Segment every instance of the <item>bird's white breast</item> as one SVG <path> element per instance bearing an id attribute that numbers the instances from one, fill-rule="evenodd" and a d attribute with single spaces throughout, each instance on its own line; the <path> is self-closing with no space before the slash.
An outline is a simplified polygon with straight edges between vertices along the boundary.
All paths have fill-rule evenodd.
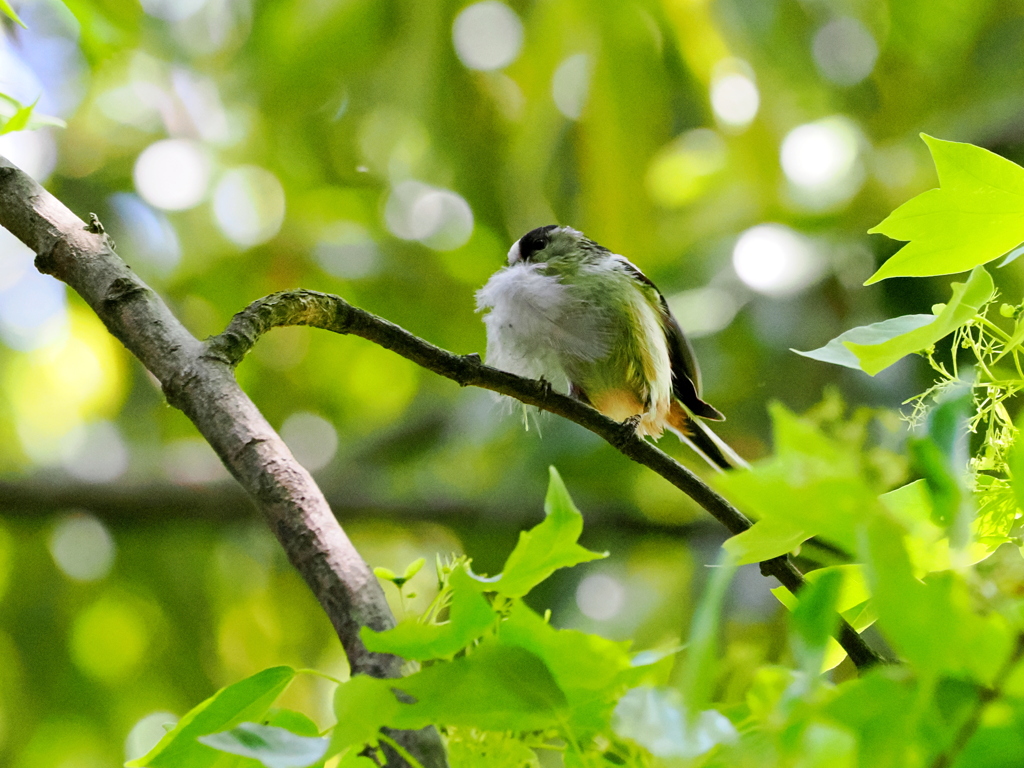
<path id="1" fill-rule="evenodd" d="M 487 361 L 489 365 L 532 378 L 544 377 L 554 384 L 562 383 L 565 360 L 594 360 L 608 353 L 609 340 L 602 313 L 580 301 L 573 293 L 571 285 L 566 285 L 556 276 L 544 274 L 541 270 L 546 265 L 521 263 L 498 270 L 476 296 L 478 311 L 489 310 L 484 319 L 487 330 Z"/>

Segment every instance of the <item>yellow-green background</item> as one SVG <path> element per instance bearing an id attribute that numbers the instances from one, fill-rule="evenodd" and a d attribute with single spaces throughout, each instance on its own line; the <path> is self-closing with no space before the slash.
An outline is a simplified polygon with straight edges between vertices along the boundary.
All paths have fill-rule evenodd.
<path id="1" fill-rule="evenodd" d="M 247 301 L 295 286 L 333 292 L 457 353 L 484 352 L 483 324 L 474 312 L 474 294 L 525 230 L 557 219 L 632 259 L 670 296 L 713 284 L 741 307 L 726 328 L 695 340 L 709 400 L 730 417 L 719 432 L 752 459 L 769 450 L 765 403 L 775 398 L 800 411 L 818 401 L 826 384 L 837 384 L 851 402 L 896 407 L 927 381 L 920 361 L 905 361 L 875 379 L 798 357 L 788 350 L 816 348 L 847 328 L 897 314 L 925 311 L 948 295 L 946 281 L 891 280 L 868 289 L 859 285 L 898 244 L 864 233 L 896 205 L 936 183 L 920 133 L 979 144 L 1018 161 L 1024 154 L 1024 3 L 1007 0 L 566 0 L 508 1 L 523 24 L 524 42 L 516 61 L 495 72 L 470 71 L 455 54 L 451 24 L 465 3 L 427 0 L 209 0 L 184 20 L 168 21 L 130 0 L 75 0 L 67 5 L 41 0 L 14 4 L 31 29 L 3 23 L 4 47 L 32 64 L 50 93 L 66 88 L 65 129 L 50 131 L 57 163 L 46 185 L 81 216 L 95 211 L 118 242 L 120 253 L 200 337 L 217 332 Z M 271 664 L 288 663 L 344 674 L 344 661 L 329 625 L 246 500 L 199 455 L 210 482 L 175 483 L 170 457 L 195 431 L 75 297 L 69 295 L 61 332 L 35 349 L 0 349 L 0 765 L 90 767 L 119 765 L 131 727 L 151 712 L 183 713 L 218 687 Z M 361 340 L 289 328 L 273 332 L 239 368 L 239 380 L 276 428 L 295 412 L 312 412 L 334 425 L 340 447 L 317 477 L 367 561 L 398 570 L 419 556 L 465 550 L 483 573 L 497 571 L 521 527 L 539 520 L 548 464 L 556 464 L 588 521 L 584 544 L 613 552 L 609 560 L 559 575 L 530 599 L 562 624 L 636 640 L 638 647 L 669 646 L 683 634 L 696 589 L 721 534 L 692 503 L 582 430 L 549 418 L 527 431 L 482 392 L 461 389 Z M 176 232 L 181 261 L 169 267 L 149 256 L 116 209 L 116 195 L 134 194 L 132 170 L 142 150 L 168 136 L 195 141 L 209 153 L 214 177 L 238 166 L 257 166 L 275 175 L 284 193 L 285 213 L 279 233 L 253 248 L 238 247 L 218 228 L 210 201 L 155 217 Z M 820 210 L 796 200 L 780 164 L 780 145 L 797 126 L 836 116 L 858 136 L 855 193 Z M 739 234 L 767 221 L 788 225 L 816 247 L 821 279 L 790 296 L 765 296 L 742 285 L 730 262 Z M 390 233 L 383 214 L 393 186 L 410 179 L 454 192 L 468 203 L 475 223 L 468 243 L 444 252 Z M 765 584 L 753 570 L 738 580 L 730 614 L 724 685 L 740 686 L 745 668 L 787 652 L 773 627 L 780 619 Z M 869 75 L 851 86 L 830 82 L 814 59 L 814 39 L 825 24 L 855 18 L 874 40 L 879 55 Z M 52 553 L 55 532 L 74 515 L 93 515 L 115 545 L 111 570 L 99 578 L 76 581 L 59 568 Z M 127 471 L 111 482 L 87 483 L 68 473 L 66 445 L 104 421 L 114 424 L 128 452 Z M 708 96 L 720 61 L 734 57 L 747 63 L 761 103 L 751 124 L 733 129 L 717 121 Z M 343 280 L 322 268 L 315 247 L 339 221 L 361 226 L 377 247 L 375 272 Z M 598 622 L 581 615 L 574 596 L 580 577 L 601 572 L 616 579 L 627 599 L 616 617 Z M 587 53 L 591 78 L 579 120 L 561 114 L 552 96 L 552 76 L 567 57 Z M 185 106 L 177 77 L 214 93 L 230 128 L 217 140 Z M 703 174 L 689 166 L 679 138 L 700 127 L 717 132 L 720 164 Z M 140 83 L 164 94 L 165 111 L 143 109 L 135 123 L 117 118 L 110 93 L 137 94 Z M 329 725 L 325 684 L 295 683 L 285 700 Z M 1003 292 L 1017 302 L 1019 265 L 996 275 Z M 19 96 L 18 72 L 0 69 L 0 91 Z M 430 567 L 411 586 L 422 597 L 430 591 Z M 703 472 L 669 436 L 662 446 Z"/>

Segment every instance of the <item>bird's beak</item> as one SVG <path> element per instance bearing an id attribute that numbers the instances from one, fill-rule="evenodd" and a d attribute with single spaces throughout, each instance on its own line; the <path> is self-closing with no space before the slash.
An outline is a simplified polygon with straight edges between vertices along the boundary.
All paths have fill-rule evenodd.
<path id="1" fill-rule="evenodd" d="M 520 246 L 518 239 L 510 249 L 508 253 L 507 260 L 509 266 L 512 266 L 521 261 Z"/>

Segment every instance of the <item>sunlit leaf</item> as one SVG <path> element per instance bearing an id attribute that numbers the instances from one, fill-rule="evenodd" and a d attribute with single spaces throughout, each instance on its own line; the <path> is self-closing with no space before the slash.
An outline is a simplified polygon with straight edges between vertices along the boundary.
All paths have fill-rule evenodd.
<path id="1" fill-rule="evenodd" d="M 8 0 L 0 0 L 0 11 L 20 26 L 27 29 L 27 27 L 7 1 Z"/>
<path id="2" fill-rule="evenodd" d="M 66 127 L 66 123 L 61 119 L 51 116 L 42 114 L 35 109 L 38 100 L 28 105 L 24 105 L 17 100 L 0 92 L 0 135 L 7 133 L 24 130 L 33 130 L 45 127 Z"/>
<path id="3" fill-rule="evenodd" d="M 328 745 L 328 738 L 300 736 L 285 728 L 249 722 L 244 722 L 230 730 L 199 737 L 198 742 L 223 752 L 257 759 L 267 768 L 305 768 L 319 762 L 325 755 Z"/>
<path id="4" fill-rule="evenodd" d="M 927 191 L 903 204 L 869 232 L 885 234 L 895 240 L 911 241 L 886 262 L 865 284 L 870 284 L 889 277 L 942 275 L 966 271 L 1003 255 L 1024 241 L 1024 169 L 1012 162 L 982 148 L 967 144 L 941 140 L 922 134 L 934 160 L 941 188 Z"/>
<path id="5" fill-rule="evenodd" d="M 952 282 L 952 297 L 932 322 L 878 344 L 867 345 L 846 341 L 842 343 L 859 361 L 861 369 L 873 376 L 907 355 L 927 349 L 940 340 L 968 322 L 977 314 L 980 308 L 992 298 L 995 288 L 991 277 L 985 269 L 979 266 L 973 270 L 966 283 Z"/>
<path id="6" fill-rule="evenodd" d="M 184 716 L 172 730 L 168 732 L 152 750 L 144 756 L 126 763 L 127 768 L 182 768 L 204 768 L 212 765 L 223 755 L 218 751 L 197 741 L 198 737 L 230 729 L 243 722 L 262 719 L 272 704 L 294 678 L 296 672 L 292 667 L 280 666 L 267 669 L 243 680 L 223 688 Z"/>
<path id="7" fill-rule="evenodd" d="M 497 618 L 493 610 L 463 566 L 452 571 L 450 579 L 452 590 L 449 620 L 443 624 L 423 623 L 416 618 L 405 619 L 392 629 L 378 633 L 367 627 L 362 627 L 361 636 L 368 649 L 372 651 L 396 654 L 406 659 L 423 660 L 448 657 L 463 649 L 496 623 Z"/>
<path id="8" fill-rule="evenodd" d="M 549 577 L 556 569 L 573 566 L 585 562 L 606 557 L 609 553 L 597 553 L 588 550 L 576 543 L 583 529 L 583 517 L 573 503 L 556 469 L 551 466 L 549 485 L 544 507 L 546 516 L 542 522 L 529 531 L 521 532 L 518 543 L 506 561 L 502 574 L 492 582 L 487 582 L 487 588 L 510 597 L 520 597 L 526 594 L 535 586 Z"/>
<path id="9" fill-rule="evenodd" d="M 27 127 L 37 102 L 21 107 L 9 118 L 0 125 L 0 135 L 11 132 L 23 130 Z"/>
<path id="10" fill-rule="evenodd" d="M 918 329 L 934 321 L 937 316 L 928 314 L 914 314 L 888 319 L 880 322 L 854 328 L 846 331 L 828 342 L 825 346 L 810 351 L 790 350 L 802 356 L 855 369 L 861 371 L 861 364 L 858 358 L 844 343 L 848 342 L 864 345 L 876 345 Z"/>

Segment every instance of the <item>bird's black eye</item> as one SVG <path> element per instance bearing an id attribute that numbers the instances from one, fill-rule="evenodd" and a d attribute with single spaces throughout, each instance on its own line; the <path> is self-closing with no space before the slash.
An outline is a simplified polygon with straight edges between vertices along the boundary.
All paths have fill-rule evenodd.
<path id="1" fill-rule="evenodd" d="M 547 226 L 536 228 L 525 234 L 519 241 L 520 258 L 526 261 L 530 261 L 535 254 L 546 248 L 550 241 L 549 233 L 553 230 L 557 228 L 557 225 L 547 225 Z"/>

